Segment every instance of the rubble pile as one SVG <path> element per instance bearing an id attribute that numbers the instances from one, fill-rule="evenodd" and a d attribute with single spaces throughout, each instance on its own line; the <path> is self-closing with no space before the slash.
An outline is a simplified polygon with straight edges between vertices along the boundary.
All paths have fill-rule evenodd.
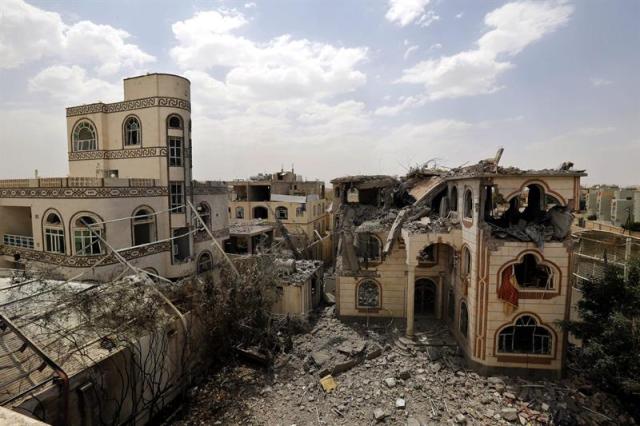
<path id="1" fill-rule="evenodd" d="M 456 229 L 460 227 L 460 221 L 455 217 L 442 217 L 438 215 L 430 215 L 432 216 L 421 218 L 420 220 L 404 223 L 402 228 L 412 233 L 426 233 L 430 232 L 441 233 L 449 232 L 453 229 Z"/>
<path id="2" fill-rule="evenodd" d="M 465 369 L 463 359 L 445 327 L 437 322 L 424 323 L 416 329 L 425 330 L 413 340 L 402 337 L 402 326 L 389 319 L 367 324 L 366 320 L 347 323 L 335 318 L 333 308 L 327 308 L 315 323 L 310 333 L 294 337 L 294 350 L 279 357 L 271 371 L 240 366 L 223 370 L 204 385 L 193 391 L 194 397 L 187 414 L 174 425 L 305 425 L 312 424 L 361 425 L 382 424 L 415 426 L 437 424 L 518 425 L 592 425 L 635 424 L 611 398 L 587 386 L 569 382 L 532 381 L 502 377 L 484 377 Z"/>
<path id="3" fill-rule="evenodd" d="M 276 265 L 278 276 L 283 282 L 291 284 L 302 284 L 318 271 L 322 266 L 322 261 L 314 260 L 276 259 Z"/>

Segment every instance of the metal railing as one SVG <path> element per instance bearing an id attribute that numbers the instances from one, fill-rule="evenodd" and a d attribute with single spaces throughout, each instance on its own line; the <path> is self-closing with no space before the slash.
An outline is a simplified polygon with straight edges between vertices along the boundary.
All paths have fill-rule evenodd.
<path id="1" fill-rule="evenodd" d="M 51 177 L 46 178 L 24 179 L 8 179 L 0 180 L 0 188 L 22 189 L 27 188 L 64 188 L 87 187 L 154 187 L 161 186 L 161 181 L 156 179 L 140 178 L 108 178 L 86 177 L 63 177 L 59 178 Z"/>
<path id="2" fill-rule="evenodd" d="M 30 249 L 34 249 L 34 238 L 30 236 L 25 236 L 9 234 L 3 234 L 3 243 L 10 246 L 19 247 Z"/>

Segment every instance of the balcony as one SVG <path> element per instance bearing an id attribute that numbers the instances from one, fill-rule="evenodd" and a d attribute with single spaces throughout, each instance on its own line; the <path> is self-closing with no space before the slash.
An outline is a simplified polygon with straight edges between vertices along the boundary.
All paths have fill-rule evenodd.
<path id="1" fill-rule="evenodd" d="M 8 234 L 3 234 L 3 244 L 10 246 L 23 248 L 30 249 L 34 249 L 34 238 L 31 236 L 18 235 Z"/>
<path id="2" fill-rule="evenodd" d="M 8 179 L 0 180 L 0 188 L 21 188 L 77 188 L 86 187 L 90 188 L 109 187 L 156 187 L 161 185 L 160 180 L 141 178 L 106 178 L 84 177 L 63 177 L 59 178 L 52 177 L 48 178 L 24 179 Z"/>

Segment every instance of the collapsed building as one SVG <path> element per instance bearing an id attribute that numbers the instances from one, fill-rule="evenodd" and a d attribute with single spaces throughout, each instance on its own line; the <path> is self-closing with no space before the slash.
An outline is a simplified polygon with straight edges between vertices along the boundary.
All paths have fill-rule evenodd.
<path id="1" fill-rule="evenodd" d="M 571 251 L 570 227 L 579 198 L 580 178 L 586 174 L 573 168 L 570 162 L 556 169 L 528 170 L 500 166 L 501 149 L 496 156 L 473 165 L 446 170 L 426 167 L 412 170 L 404 177 L 378 176 L 352 176 L 334 179 L 334 227 L 336 231 L 336 293 L 337 313 L 342 316 L 397 317 L 406 319 L 406 334 L 412 337 L 421 316 L 432 316 L 446 321 L 461 347 L 470 366 L 487 373 L 495 370 L 559 375 L 562 369 L 567 335 L 555 322 L 569 318 L 570 297 L 569 270 Z"/>

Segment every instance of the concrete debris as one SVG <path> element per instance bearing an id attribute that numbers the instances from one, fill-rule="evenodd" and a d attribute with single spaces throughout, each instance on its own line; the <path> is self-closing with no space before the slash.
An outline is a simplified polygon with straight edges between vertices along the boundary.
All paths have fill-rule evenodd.
<path id="1" fill-rule="evenodd" d="M 294 349 L 288 356 L 290 361 L 274 371 L 239 366 L 222 371 L 200 387 L 184 419 L 176 422 L 175 426 L 211 424 L 217 419 L 223 424 L 281 424 L 367 425 L 376 422 L 395 425 L 460 424 L 491 425 L 522 424 L 533 425 L 589 425 L 634 424 L 614 399 L 594 390 L 590 396 L 580 391 L 582 383 L 570 381 L 531 381 L 519 378 L 485 377 L 465 369 L 465 361 L 454 346 L 426 346 L 420 342 L 446 341 L 446 326 L 436 322 L 416 322 L 416 341 L 402 339 L 407 343 L 404 350 L 393 344 L 404 335 L 396 323 L 382 320 L 343 321 L 334 316 L 334 306 L 325 309 L 317 320 L 313 320 L 313 329 L 311 333 L 294 336 Z M 334 369 L 335 365 L 357 359 L 357 363 L 337 377 L 320 372 L 312 354 L 322 350 L 331 357 L 322 368 Z M 348 355 L 338 350 L 362 341 L 367 345 L 359 354 Z M 432 350 L 438 348 L 438 361 L 431 361 Z M 320 382 L 327 377 L 330 384 L 328 392 Z M 404 408 L 395 408 L 398 399 L 404 400 Z M 379 351 L 378 356 L 367 360 L 369 354 Z"/>
<path id="2" fill-rule="evenodd" d="M 282 282 L 292 285 L 302 285 L 315 274 L 320 272 L 322 268 L 322 261 L 314 260 L 275 259 L 275 264 L 278 275 Z"/>
<path id="3" fill-rule="evenodd" d="M 385 385 L 389 388 L 394 388 L 396 385 L 396 380 L 393 378 L 386 378 L 384 381 Z"/>
<path id="4" fill-rule="evenodd" d="M 404 399 L 400 398 L 398 398 L 397 400 L 396 398 L 395 407 L 398 409 L 405 409 L 406 405 L 406 401 Z"/>
<path id="5" fill-rule="evenodd" d="M 320 380 L 321 385 L 325 392 L 330 392 L 336 389 L 337 388 L 337 384 L 335 380 L 331 375 L 327 375 Z"/>

